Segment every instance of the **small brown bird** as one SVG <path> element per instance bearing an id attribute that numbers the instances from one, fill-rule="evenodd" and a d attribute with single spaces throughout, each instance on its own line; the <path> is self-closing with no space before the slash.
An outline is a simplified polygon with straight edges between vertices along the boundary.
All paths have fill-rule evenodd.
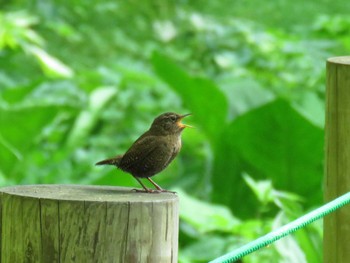
<path id="1" fill-rule="evenodd" d="M 129 173 L 141 184 L 145 191 L 150 193 L 157 192 L 167 192 L 167 190 L 163 189 L 150 178 L 151 177 L 165 169 L 176 156 L 181 148 L 181 133 L 185 127 L 192 127 L 192 126 L 181 123 L 182 119 L 192 114 L 180 115 L 176 113 L 169 112 L 156 117 L 148 131 L 147 131 L 134 142 L 125 154 L 98 162 L 96 165 L 113 165 L 126 172 Z M 157 190 L 153 190 L 146 187 L 139 178 L 146 178 L 154 185 Z"/>

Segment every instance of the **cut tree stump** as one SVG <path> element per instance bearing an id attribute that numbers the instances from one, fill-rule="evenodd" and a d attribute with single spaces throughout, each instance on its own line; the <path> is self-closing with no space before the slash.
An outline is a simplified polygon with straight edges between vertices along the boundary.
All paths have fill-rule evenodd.
<path id="1" fill-rule="evenodd" d="M 159 263 L 164 262 L 177 262 L 178 246 L 178 198 L 176 194 L 170 193 L 161 193 L 153 194 L 136 192 L 129 188 L 102 186 L 54 185 L 27 185 L 0 188 L 0 232 L 1 252 L 0 263 L 45 262 L 49 263 L 60 262 L 96 263 L 141 262 Z"/>

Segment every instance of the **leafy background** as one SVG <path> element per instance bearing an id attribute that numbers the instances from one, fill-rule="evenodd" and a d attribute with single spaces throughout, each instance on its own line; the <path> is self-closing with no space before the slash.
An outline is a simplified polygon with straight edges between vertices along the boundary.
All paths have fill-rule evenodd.
<path id="1" fill-rule="evenodd" d="M 263 3 L 255 0 L 239 1 L 114 1 L 110 0 L 90 1 L 17 0 L 0 3 L 0 185 L 63 183 L 138 186 L 133 178 L 115 169 L 94 167 L 95 161 L 124 152 L 137 137 L 148 128 L 153 118 L 164 111 L 194 114 L 185 121 L 197 127 L 183 132 L 183 149 L 173 164 L 155 179 L 163 187 L 177 190 L 180 196 L 180 262 L 206 262 L 256 238 L 320 205 L 322 201 L 322 192 L 325 82 L 325 60 L 330 56 L 346 55 L 350 49 L 350 20 L 348 16 L 350 1 L 336 1 L 330 6 L 328 1 L 272 1 Z M 244 262 L 322 262 L 322 221 L 316 223 L 270 246 L 244 258 Z"/>

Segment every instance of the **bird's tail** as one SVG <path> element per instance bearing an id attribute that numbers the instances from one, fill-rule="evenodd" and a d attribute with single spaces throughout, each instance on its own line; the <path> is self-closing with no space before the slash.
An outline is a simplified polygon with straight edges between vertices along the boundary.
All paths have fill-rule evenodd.
<path id="1" fill-rule="evenodd" d="M 112 165 L 119 166 L 121 160 L 123 156 L 124 155 L 118 155 L 118 156 L 108 159 L 97 162 L 95 165 Z"/>

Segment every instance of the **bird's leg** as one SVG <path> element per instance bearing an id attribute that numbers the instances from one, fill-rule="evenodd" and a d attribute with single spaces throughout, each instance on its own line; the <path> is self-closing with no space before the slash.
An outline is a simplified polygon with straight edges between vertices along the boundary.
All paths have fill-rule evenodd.
<path id="1" fill-rule="evenodd" d="M 141 185 L 144 189 L 146 193 L 147 192 L 150 193 L 157 192 L 157 191 L 150 189 L 145 186 L 140 179 L 135 176 L 134 177 Z M 141 192 L 139 191 L 143 192 L 143 191 L 135 189 L 135 190 Z"/>
<path id="2" fill-rule="evenodd" d="M 150 178 L 148 177 L 145 178 L 148 179 L 156 188 L 157 189 L 161 191 L 163 191 L 163 189 Z"/>
<path id="3" fill-rule="evenodd" d="M 166 190 L 162 188 L 150 178 L 148 177 L 146 177 L 156 188 L 158 190 L 161 192 L 166 192 L 177 193 L 173 191 Z"/>

